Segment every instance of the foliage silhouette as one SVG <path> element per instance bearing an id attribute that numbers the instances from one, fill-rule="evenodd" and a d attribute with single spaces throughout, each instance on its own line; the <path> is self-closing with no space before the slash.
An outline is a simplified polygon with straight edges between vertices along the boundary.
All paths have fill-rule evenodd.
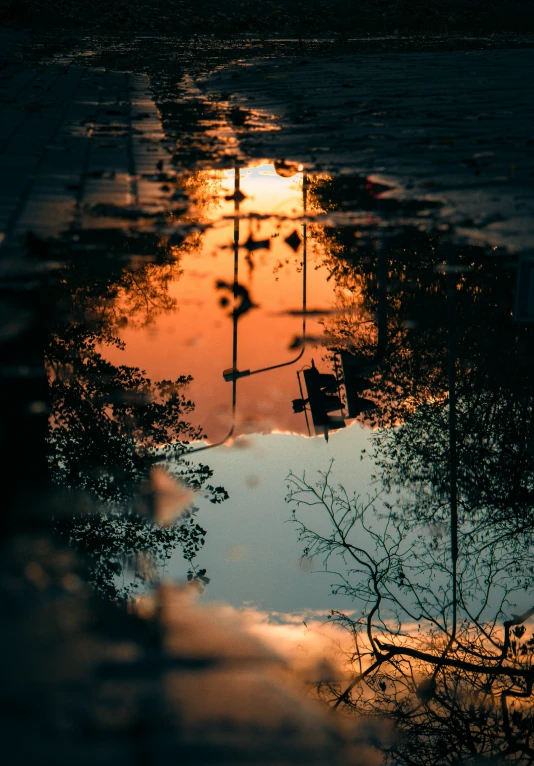
<path id="1" fill-rule="evenodd" d="M 325 333 L 333 350 L 348 348 L 355 353 L 371 358 L 377 342 L 377 282 L 378 252 L 385 250 L 388 264 L 388 353 L 372 377 L 380 409 L 362 416 L 369 425 L 384 427 L 401 423 L 425 403 L 442 403 L 447 395 L 447 350 L 448 346 L 447 265 L 453 252 L 455 264 L 459 397 L 465 384 L 465 397 L 474 390 L 490 390 L 495 401 L 529 397 L 534 380 L 534 333 L 531 327 L 517 325 L 511 315 L 515 292 L 515 271 L 507 259 L 473 246 L 450 247 L 439 232 L 428 233 L 402 223 L 396 226 L 384 241 L 377 239 L 374 224 L 370 229 L 363 218 L 361 225 L 337 226 L 309 225 L 319 256 L 336 286 L 340 312 L 324 320 Z M 339 211 L 348 193 L 351 209 L 380 210 L 380 199 L 375 199 L 372 183 L 368 189 L 361 179 L 338 179 L 319 177 L 310 181 L 308 197 L 310 210 L 327 213 Z"/>
<path id="2" fill-rule="evenodd" d="M 181 547 L 186 560 L 191 562 L 204 543 L 206 531 L 195 521 L 196 508 L 191 508 L 168 528 L 160 525 L 140 498 L 153 466 L 162 465 L 181 482 L 216 504 L 229 497 L 223 487 L 215 487 L 209 481 L 213 473 L 208 466 L 187 461 L 188 442 L 202 438 L 202 431 L 188 419 L 195 406 L 186 393 L 192 378 L 184 374 L 175 380 L 151 381 L 142 370 L 131 366 L 111 364 L 105 357 L 105 346 L 124 347 L 116 332 L 127 316 L 130 325 L 151 323 L 159 312 L 174 308 L 167 294 L 169 281 L 179 266 L 162 257 L 159 262 L 142 262 L 132 274 L 131 263 L 119 268 L 115 259 L 80 259 L 66 265 L 56 287 L 56 305 L 63 307 L 63 314 L 52 329 L 46 351 L 52 410 L 48 443 L 50 472 L 54 482 L 62 488 L 83 493 L 90 501 L 90 510 L 59 521 L 58 527 L 74 545 L 92 558 L 91 575 L 97 588 L 112 598 L 123 599 L 135 592 L 141 582 L 150 579 L 148 561 L 165 562 L 175 548 Z M 139 562 L 142 553 L 144 565 L 134 567 L 134 580 L 119 585 L 117 576 L 128 563 Z"/>
<path id="3" fill-rule="evenodd" d="M 366 502 L 331 483 L 331 467 L 316 485 L 290 474 L 288 497 L 307 557 L 319 556 L 334 579 L 333 591 L 354 598 L 359 616 L 333 611 L 330 617 L 350 631 L 354 639 L 354 680 L 346 689 L 335 683 L 319 683 L 320 695 L 332 705 L 395 721 L 402 735 L 387 753 L 388 762 L 412 764 L 484 762 L 509 759 L 527 764 L 534 757 L 532 699 L 534 640 L 526 631 L 534 610 L 523 603 L 532 586 L 534 568 L 527 563 L 533 556 L 534 335 L 530 327 L 519 326 L 511 320 L 515 276 L 506 264 L 473 247 L 446 247 L 438 236 L 403 227 L 385 242 L 378 243 L 356 228 L 316 229 L 316 239 L 332 277 L 348 294 L 348 311 L 324 320 L 325 334 L 334 339 L 329 351 L 347 350 L 369 360 L 377 343 L 376 328 L 368 329 L 377 312 L 377 247 L 388 249 L 388 351 L 372 371 L 373 393 L 380 406 L 366 421 L 379 429 L 373 431 L 371 456 L 380 472 L 375 476 L 382 492 Z M 313 518 L 312 509 L 321 509 L 323 520 Z M 325 190 L 332 197 L 331 182 Z"/>
<path id="4" fill-rule="evenodd" d="M 509 562 L 515 558 L 504 545 L 487 546 L 471 534 L 459 535 L 456 599 L 451 584 L 453 573 L 451 550 L 443 531 L 413 528 L 384 497 L 375 496 L 365 501 L 332 483 L 331 465 L 315 485 L 290 473 L 288 498 L 307 558 L 319 557 L 333 578 L 333 593 L 348 595 L 355 600 L 356 615 L 332 610 L 330 618 L 352 633 L 355 648 L 349 659 L 356 676 L 348 686 L 326 681 L 318 683 L 319 695 L 329 704 L 363 715 L 395 721 L 399 732 L 398 740 L 384 752 L 388 763 L 419 764 L 456 764 L 511 760 L 529 764 L 533 756 L 534 714 L 532 706 L 532 687 L 534 679 L 534 635 L 527 632 L 528 621 L 534 614 L 534 606 L 519 615 L 512 614 L 514 602 L 525 586 Z M 532 544 L 525 555 L 532 556 Z"/>

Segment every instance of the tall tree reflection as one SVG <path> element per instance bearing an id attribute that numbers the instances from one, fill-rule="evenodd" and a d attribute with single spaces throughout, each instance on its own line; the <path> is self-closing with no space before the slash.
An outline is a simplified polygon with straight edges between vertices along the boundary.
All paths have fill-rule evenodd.
<path id="1" fill-rule="evenodd" d="M 513 269 L 473 248 L 444 249 L 438 237 L 403 228 L 389 242 L 388 352 L 372 374 L 379 407 L 367 421 L 381 428 L 374 433 L 374 457 L 379 469 L 380 493 L 366 501 L 334 484 L 331 468 L 316 483 L 290 473 L 288 497 L 307 557 L 320 557 L 333 580 L 333 591 L 354 598 L 356 613 L 348 614 L 333 610 L 331 617 L 354 635 L 354 651 L 350 659 L 355 675 L 350 685 L 321 681 L 318 692 L 334 707 L 396 721 L 400 737 L 386 753 L 388 762 L 410 764 L 533 761 L 534 608 L 530 594 L 533 574 L 533 436 L 534 374 L 532 329 L 514 325 L 510 315 L 513 298 Z M 376 254 L 373 242 L 358 243 L 353 231 L 330 229 L 319 235 L 327 259 L 332 256 L 333 273 L 357 285 L 360 317 L 376 316 Z M 366 332 L 352 334 L 344 316 L 328 319 L 327 335 L 339 338 L 339 347 L 367 354 L 376 338 Z M 322 520 L 311 509 L 321 509 Z"/>
<path id="2" fill-rule="evenodd" d="M 155 259 L 139 257 L 120 266 L 115 258 L 96 258 L 93 253 L 69 261 L 56 284 L 55 304 L 62 308 L 62 316 L 53 326 L 46 352 L 50 384 L 52 417 L 48 444 L 50 469 L 54 482 L 64 488 L 83 492 L 90 501 L 91 514 L 80 513 L 58 525 L 76 547 L 90 556 L 92 577 L 97 588 L 113 598 L 124 598 L 134 592 L 149 573 L 150 567 L 136 567 L 135 578 L 120 586 L 116 577 L 126 564 L 145 552 L 154 562 L 167 560 L 174 549 L 181 546 L 185 558 L 191 563 L 204 542 L 206 531 L 196 522 L 194 507 L 166 528 L 153 518 L 149 505 L 151 468 L 163 464 L 167 472 L 216 503 L 228 497 L 224 489 L 208 483 L 213 473 L 208 466 L 187 461 L 188 442 L 202 438 L 202 431 L 188 419 L 195 407 L 187 392 L 192 378 L 184 374 L 175 380 L 151 381 L 141 369 L 125 365 L 114 366 L 105 358 L 105 346 L 123 346 L 116 333 L 125 324 L 149 325 L 160 312 L 175 307 L 167 292 L 169 283 L 180 264 L 162 249 Z"/>

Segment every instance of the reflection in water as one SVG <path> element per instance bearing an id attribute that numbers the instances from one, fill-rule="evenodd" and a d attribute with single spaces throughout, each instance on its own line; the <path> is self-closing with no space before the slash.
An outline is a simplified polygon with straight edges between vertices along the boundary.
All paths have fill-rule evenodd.
<path id="1" fill-rule="evenodd" d="M 418 406 L 404 398 L 394 415 L 399 428 L 383 428 L 375 433 L 373 456 L 382 488 L 367 501 L 334 484 L 330 469 L 314 485 L 305 477 L 289 476 L 289 498 L 307 558 L 319 556 L 334 580 L 333 592 L 350 596 L 358 606 L 358 618 L 334 610 L 331 617 L 354 633 L 354 650 L 351 660 L 356 675 L 348 686 L 320 682 L 318 693 L 336 707 L 394 720 L 404 736 L 387 754 L 392 762 L 435 764 L 436 752 L 448 751 L 447 762 L 460 763 L 507 757 L 527 763 L 534 757 L 532 696 L 534 645 L 532 592 L 533 527 L 531 518 L 532 428 L 532 332 L 512 324 L 510 282 L 500 263 L 482 264 L 478 253 L 449 250 L 442 264 L 434 262 L 432 293 L 441 292 L 444 300 L 433 309 L 442 314 L 435 330 L 443 342 L 426 345 L 427 317 L 412 304 L 412 332 L 417 335 L 417 357 L 429 354 L 434 362 L 434 394 L 426 390 Z M 399 369 L 395 357 L 409 358 L 411 343 L 406 338 L 401 348 L 393 340 L 381 369 L 384 377 Z M 405 270 L 392 303 L 392 324 L 401 315 L 410 262 L 397 265 Z M 328 521 L 327 528 L 317 527 L 308 510 L 320 505 Z M 407 381 L 414 391 L 421 385 L 419 377 Z M 397 392 L 402 394 L 405 378 L 397 377 Z M 498 335 L 499 343 L 489 344 L 491 334 Z M 420 300 L 421 286 L 417 282 L 416 298 Z M 380 407 L 377 422 L 385 415 Z"/>
<path id="2" fill-rule="evenodd" d="M 121 350 L 123 344 L 117 334 L 127 320 L 139 326 L 151 325 L 160 313 L 175 307 L 167 292 L 172 267 L 164 253 L 160 254 L 161 263 L 145 263 L 136 269 L 118 268 L 110 258 L 96 263 L 91 251 L 85 259 L 80 255 L 65 265 L 55 286 L 53 300 L 63 311 L 51 329 L 44 355 L 49 375 L 51 413 L 48 458 L 53 481 L 63 489 L 83 493 L 93 504 L 90 516 L 82 503 L 82 512 L 60 522 L 61 529 L 75 547 L 93 560 L 92 577 L 97 588 L 113 598 L 125 597 L 134 593 L 148 570 L 136 568 L 136 579 L 118 586 L 117 579 L 126 561 L 132 561 L 142 552 L 149 552 L 154 560 L 164 562 L 178 545 L 190 562 L 204 542 L 205 531 L 196 521 L 194 508 L 163 529 L 155 498 L 161 495 L 153 468 L 171 455 L 176 459 L 185 453 L 187 442 L 200 438 L 203 433 L 187 419 L 195 408 L 187 393 L 191 377 L 183 374 L 173 380 L 151 381 L 139 367 L 110 363 L 102 354 L 103 343 Z M 224 489 L 209 484 L 212 473 L 206 465 L 193 465 L 183 458 L 171 472 L 189 487 L 203 492 L 216 504 L 227 497 Z"/>
<path id="3" fill-rule="evenodd" d="M 260 597 L 248 605 L 249 631 L 274 642 L 280 654 L 294 654 L 300 634 L 289 629 L 297 619 L 310 629 L 302 604 L 281 608 L 277 566 L 294 526 L 273 529 L 277 494 L 292 463 L 325 459 L 318 485 L 304 472 L 290 473 L 288 498 L 304 549 L 302 576 L 313 578 L 306 565 L 318 557 L 344 601 L 327 600 L 313 615 L 327 611 L 346 663 L 326 661 L 322 641 L 308 644 L 313 661 L 299 663 L 307 685 L 337 711 L 395 723 L 398 735 L 374 742 L 387 762 L 413 764 L 531 761 L 534 756 L 532 595 L 534 338 L 532 328 L 513 321 L 515 265 L 480 248 L 447 245 L 442 232 L 422 231 L 416 224 L 426 202 L 392 208 L 380 197 L 386 188 L 364 178 L 340 179 L 308 172 L 287 162 L 198 172 L 171 182 L 194 201 L 186 220 L 169 222 L 172 235 L 123 241 L 108 251 L 83 238 L 60 249 L 60 265 L 46 288 L 47 320 L 40 330 L 38 350 L 49 383 L 41 412 L 50 411 L 47 444 L 48 474 L 61 493 L 52 500 L 55 532 L 88 562 L 69 584 L 79 590 L 87 579 L 100 595 L 131 609 L 119 631 L 140 630 L 139 653 L 150 644 L 147 625 L 157 626 L 154 648 L 128 668 L 141 677 L 153 660 L 166 676 L 158 682 L 183 716 L 191 715 L 197 736 L 206 727 L 229 744 L 229 731 L 247 731 L 250 762 L 257 762 L 245 701 L 250 682 L 259 710 L 270 697 L 261 695 L 271 657 L 252 642 L 230 657 L 217 655 L 212 625 L 223 618 L 224 606 L 197 612 L 177 590 L 161 588 L 150 613 L 149 586 L 173 577 L 208 601 L 215 576 L 226 601 L 224 566 L 212 571 L 209 557 L 210 507 L 224 525 L 240 502 L 224 488 L 242 478 L 251 499 L 227 535 L 232 542 L 226 559 L 254 583 L 260 547 L 269 560 L 273 602 L 260 614 L 277 614 L 278 632 L 258 618 Z M 223 723 L 217 720 L 218 671 L 227 687 L 238 678 L 244 692 Z M 42 592 L 54 581 L 37 546 L 25 578 Z M 246 436 L 262 437 L 264 449 L 279 453 L 276 476 L 270 476 Z M 340 732 L 318 727 L 319 763 L 340 753 L 332 744 Z M 329 458 L 343 442 L 346 462 L 341 486 Z M 277 742 L 292 737 L 283 728 L 287 704 L 273 718 Z M 306 706 L 294 726 L 306 732 L 316 719 Z M 245 632 L 244 622 L 234 636 L 228 625 L 220 634 L 229 645 Z M 140 706 L 131 725 L 143 741 Z M 256 668 L 253 683 L 246 674 L 251 652 Z M 218 472 L 201 462 L 206 453 L 213 465 L 226 466 Z M 363 441 L 362 472 L 354 466 Z M 194 683 L 172 673 L 196 673 Z"/>
<path id="4" fill-rule="evenodd" d="M 307 433 L 304 417 L 291 414 L 291 399 L 299 396 L 296 370 L 323 356 L 323 316 L 335 307 L 336 293 L 318 253 L 307 254 L 307 225 L 300 220 L 306 207 L 306 191 L 301 170 L 280 176 L 272 164 L 224 172 L 215 202 L 202 191 L 197 197 L 197 221 L 205 225 L 211 222 L 194 248 L 179 258 L 183 272 L 168 289 L 179 308 L 158 322 L 158 337 L 126 328 L 120 335 L 126 346 L 123 354 L 110 348 L 107 355 L 114 361 L 123 358 L 146 369 L 155 375 L 165 374 L 182 364 L 194 377 L 195 418 L 212 444 L 228 435 L 232 421 L 232 369 L 238 369 L 236 427 L 232 434 L 281 431 Z M 187 332 L 178 334 L 177 321 Z"/>

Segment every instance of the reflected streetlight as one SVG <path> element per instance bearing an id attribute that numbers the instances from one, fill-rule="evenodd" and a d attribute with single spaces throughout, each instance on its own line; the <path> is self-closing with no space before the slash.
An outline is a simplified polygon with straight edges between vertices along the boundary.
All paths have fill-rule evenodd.
<path id="1" fill-rule="evenodd" d="M 232 367 L 222 371 L 225 382 L 235 381 L 241 378 L 250 376 L 292 365 L 299 361 L 305 353 L 306 322 L 307 294 L 307 225 L 305 221 L 302 226 L 303 230 L 303 250 L 302 273 L 303 277 L 302 294 L 302 347 L 298 355 L 293 360 L 253 370 L 248 369 L 242 370 L 237 369 L 237 333 L 234 331 L 233 362 Z M 308 179 L 306 173 L 302 170 L 302 166 L 297 166 L 283 162 L 274 162 L 275 173 L 281 177 L 287 178 L 292 177 L 302 172 L 303 212 L 305 216 L 307 204 L 307 193 Z M 236 287 L 236 272 L 234 268 L 234 292 Z M 239 218 L 234 221 L 234 228 L 237 223 L 239 233 Z M 236 247 L 234 238 L 234 254 Z"/>
<path id="2" fill-rule="evenodd" d="M 234 308 L 232 312 L 232 367 L 223 371 L 224 381 L 232 383 L 231 427 L 226 436 L 218 442 L 197 448 L 186 453 L 188 455 L 220 446 L 228 441 L 234 435 L 236 422 L 237 396 L 237 381 L 241 378 L 292 365 L 301 359 L 305 350 L 306 324 L 307 291 L 307 224 L 303 222 L 303 250 L 302 273 L 303 277 L 302 296 L 302 347 L 298 355 L 293 360 L 253 370 L 238 370 L 238 324 L 241 314 L 236 310 L 235 301 L 239 293 L 239 278 L 240 204 L 243 197 L 240 188 L 240 168 L 237 163 L 235 167 L 234 194 L 234 225 L 233 248 L 234 259 L 233 282 Z M 302 172 L 303 206 L 303 212 L 306 213 L 308 179 L 301 166 L 297 166 L 283 162 L 275 162 L 274 165 L 277 175 L 287 178 Z"/>
<path id="3" fill-rule="evenodd" d="M 234 170 L 235 174 L 234 185 L 234 221 L 233 244 L 234 263 L 233 272 L 233 284 L 234 306 L 232 313 L 233 332 L 232 345 L 232 369 L 237 371 L 238 329 L 238 325 L 239 315 L 236 311 L 235 302 L 238 287 L 239 267 L 239 255 L 240 221 L 239 212 L 242 196 L 240 188 L 240 166 L 236 163 Z M 237 402 L 237 382 L 238 376 L 227 379 L 232 382 L 231 426 L 229 431 L 224 438 L 215 443 L 203 446 L 190 451 L 185 454 L 189 455 L 215 448 L 225 443 L 233 436 L 235 429 L 235 421 Z"/>

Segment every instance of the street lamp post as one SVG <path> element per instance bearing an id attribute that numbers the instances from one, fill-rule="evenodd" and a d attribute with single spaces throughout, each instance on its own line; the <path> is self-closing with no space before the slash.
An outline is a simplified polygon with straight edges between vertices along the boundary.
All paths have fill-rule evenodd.
<path id="1" fill-rule="evenodd" d="M 229 382 L 276 369 L 292 365 L 301 359 L 305 350 L 306 328 L 307 290 L 307 225 L 305 221 L 303 224 L 303 251 L 302 272 L 303 276 L 302 297 L 302 347 L 298 355 L 293 359 L 289 361 L 253 370 L 248 369 L 240 370 L 237 367 L 237 329 L 234 330 L 233 363 L 232 368 L 224 369 L 223 376 L 225 381 Z M 303 172 L 303 213 L 306 213 L 308 179 L 305 172 Z M 237 272 L 235 266 L 234 271 L 234 279 Z M 284 173 L 284 177 L 287 177 L 287 173 Z M 236 246 L 234 241 L 234 252 Z M 234 290 L 236 283 L 234 280 Z"/>
<path id="2" fill-rule="evenodd" d="M 307 291 L 307 223 L 303 222 L 303 253 L 302 272 L 303 276 L 302 299 L 302 348 L 298 355 L 290 361 L 254 370 L 239 370 L 237 365 L 238 355 L 238 322 L 241 314 L 236 310 L 235 301 L 238 294 L 239 282 L 239 260 L 240 218 L 239 213 L 242 196 L 240 189 L 240 168 L 236 163 L 235 168 L 234 195 L 234 226 L 233 249 L 234 259 L 233 282 L 234 308 L 232 312 L 233 331 L 232 336 L 232 367 L 223 371 L 224 381 L 232 383 L 232 423 L 228 434 L 218 442 L 191 450 L 187 455 L 214 448 L 227 442 L 234 435 L 237 404 L 237 381 L 241 378 L 292 365 L 301 359 L 305 350 L 306 326 Z M 303 171 L 303 212 L 306 213 L 308 179 Z M 288 172 L 281 172 L 282 177 L 288 177 Z M 295 170 L 292 175 L 300 171 Z M 284 166 L 284 170 L 289 166 Z"/>

